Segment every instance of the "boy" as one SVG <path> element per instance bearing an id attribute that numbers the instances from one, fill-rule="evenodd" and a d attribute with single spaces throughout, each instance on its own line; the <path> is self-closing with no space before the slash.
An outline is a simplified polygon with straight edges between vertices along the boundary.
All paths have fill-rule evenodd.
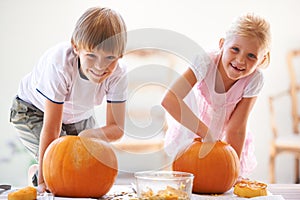
<path id="1" fill-rule="evenodd" d="M 123 136 L 127 82 L 125 66 L 119 61 L 124 52 L 127 39 L 126 26 L 120 14 L 108 8 L 104 8 L 94 7 L 87 10 L 79 19 L 76 25 L 70 42 L 60 44 L 48 50 L 41 58 L 31 73 L 25 76 L 21 81 L 17 95 L 13 102 L 10 120 L 17 130 L 21 141 L 25 146 L 35 157 L 39 163 L 38 172 L 38 191 L 43 193 L 46 189 L 43 178 L 42 163 L 45 150 L 52 141 L 61 136 L 66 135 L 78 135 L 84 137 L 94 137 L 109 141 L 115 141 Z M 107 101 L 106 116 L 106 125 L 99 128 L 95 128 L 95 120 L 93 114 L 93 107 L 101 104 L 105 96 Z"/>

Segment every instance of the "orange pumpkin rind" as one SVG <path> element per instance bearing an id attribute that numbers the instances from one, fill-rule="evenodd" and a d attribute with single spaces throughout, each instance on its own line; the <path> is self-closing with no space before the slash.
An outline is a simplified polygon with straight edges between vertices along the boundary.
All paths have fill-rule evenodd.
<path id="1" fill-rule="evenodd" d="M 116 155 L 107 142 L 98 139 L 88 138 L 82 138 L 78 136 L 73 136 L 69 135 L 67 136 L 59 137 L 49 145 L 44 155 L 43 162 L 43 173 L 45 182 L 50 192 L 55 196 L 75 198 L 99 198 L 108 192 L 113 185 L 117 176 L 118 170 L 118 164 Z"/>
<path id="2" fill-rule="evenodd" d="M 252 197 L 263 196 L 267 196 L 267 184 L 257 181 L 243 180 L 234 185 L 234 194 L 240 197 L 250 198 Z"/>
<path id="3" fill-rule="evenodd" d="M 194 174 L 193 189 L 193 193 L 202 194 L 220 194 L 224 193 L 232 188 L 238 177 L 238 173 L 240 170 L 240 164 L 239 159 L 235 151 L 232 146 L 223 141 L 219 140 L 214 143 L 210 142 L 202 142 L 197 139 L 184 150 L 178 153 L 175 159 L 172 164 L 172 169 L 175 171 L 181 171 L 188 172 Z"/>
<path id="4" fill-rule="evenodd" d="M 37 199 L 37 189 L 31 186 L 28 186 L 23 188 L 16 190 L 18 191 L 10 192 L 8 195 L 8 200 L 33 200 Z"/>

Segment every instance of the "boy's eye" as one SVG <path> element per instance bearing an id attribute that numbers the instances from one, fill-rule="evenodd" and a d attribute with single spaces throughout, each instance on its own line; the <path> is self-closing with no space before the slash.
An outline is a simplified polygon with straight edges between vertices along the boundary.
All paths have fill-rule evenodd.
<path id="1" fill-rule="evenodd" d="M 239 48 L 235 47 L 232 47 L 232 50 L 235 52 L 239 52 Z"/>
<path id="2" fill-rule="evenodd" d="M 106 58 L 110 60 L 113 60 L 117 57 L 113 56 L 107 56 Z"/>
<path id="3" fill-rule="evenodd" d="M 97 56 L 94 54 L 88 53 L 87 56 L 91 58 L 95 58 Z"/>

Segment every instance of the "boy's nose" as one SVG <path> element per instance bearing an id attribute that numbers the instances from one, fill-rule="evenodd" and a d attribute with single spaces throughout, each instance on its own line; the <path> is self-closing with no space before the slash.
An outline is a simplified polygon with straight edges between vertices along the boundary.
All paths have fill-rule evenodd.
<path id="1" fill-rule="evenodd" d="M 98 58 L 100 59 L 96 59 L 98 60 L 96 61 L 94 66 L 96 67 L 94 68 L 101 69 L 103 64 L 101 58 Z"/>

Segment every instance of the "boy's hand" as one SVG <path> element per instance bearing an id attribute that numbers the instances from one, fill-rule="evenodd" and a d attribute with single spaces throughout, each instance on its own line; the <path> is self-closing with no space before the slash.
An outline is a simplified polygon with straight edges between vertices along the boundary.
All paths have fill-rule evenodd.
<path id="1" fill-rule="evenodd" d="M 95 138 L 99 138 L 99 135 L 98 135 L 96 130 L 94 129 L 88 129 L 81 131 L 78 135 L 78 136 L 83 137 Z"/>
<path id="2" fill-rule="evenodd" d="M 44 193 L 46 190 L 46 186 L 44 182 L 40 184 L 39 184 L 37 188 L 38 193 Z"/>
<path id="3" fill-rule="evenodd" d="M 108 139 L 106 138 L 101 130 L 102 129 L 87 129 L 82 131 L 77 135 L 81 137 L 95 138 L 106 141 L 108 141 Z"/>

